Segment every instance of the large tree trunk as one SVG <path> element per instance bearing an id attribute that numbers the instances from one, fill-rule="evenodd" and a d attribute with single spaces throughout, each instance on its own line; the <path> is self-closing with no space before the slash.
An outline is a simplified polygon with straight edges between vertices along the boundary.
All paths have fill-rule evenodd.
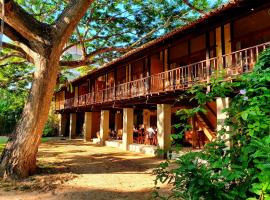
<path id="1" fill-rule="evenodd" d="M 24 54 L 26 58 L 33 62 L 37 69 L 34 75 L 34 79 L 27 103 L 24 108 L 22 116 L 14 132 L 10 138 L 2 154 L 1 161 L 1 165 L 4 170 L 4 179 L 20 179 L 28 176 L 32 174 L 36 171 L 36 157 L 43 129 L 46 121 L 48 117 L 49 109 L 56 83 L 59 61 L 64 46 L 67 42 L 70 36 L 82 17 L 83 17 L 93 0 L 72 0 L 69 4 L 59 16 L 55 23 L 51 25 L 45 24 L 38 21 L 12 0 L 6 0 L 4 5 L 5 11 L 5 34 L 15 41 L 19 51 Z M 0 7 L 3 7 L 2 2 L 0 2 Z M 4 17 L 0 16 L 1 20 Z"/>
<path id="2" fill-rule="evenodd" d="M 1 164 L 4 170 L 4 179 L 22 179 L 36 172 L 36 157 L 43 129 L 48 116 L 49 109 L 56 81 L 58 70 L 58 61 L 60 61 L 53 56 L 47 58 L 36 56 L 34 63 L 38 70 L 34 73 L 34 78 L 28 99 L 28 100 L 24 108 L 22 116 L 14 132 L 10 138 L 4 151 L 1 158 Z"/>

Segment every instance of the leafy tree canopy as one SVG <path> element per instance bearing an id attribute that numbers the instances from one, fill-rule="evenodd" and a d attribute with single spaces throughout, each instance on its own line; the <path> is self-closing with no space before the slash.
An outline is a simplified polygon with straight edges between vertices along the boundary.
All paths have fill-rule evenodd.
<path id="1" fill-rule="evenodd" d="M 63 58 L 60 64 L 65 67 L 72 68 L 84 66 L 83 71 L 87 71 L 113 59 L 132 49 L 137 47 L 168 32 L 177 27 L 182 26 L 190 22 L 224 2 L 223 0 L 217 0 L 213 1 L 207 0 L 185 0 L 181 1 L 173 0 L 118 0 L 114 1 L 108 0 L 100 0 L 94 2 L 89 9 L 70 38 L 69 42 L 63 51 Z M 25 9 L 39 21 L 49 24 L 53 24 L 70 1 L 44 0 L 17 0 L 16 2 Z M 25 58 L 22 54 L 20 57 Z"/>

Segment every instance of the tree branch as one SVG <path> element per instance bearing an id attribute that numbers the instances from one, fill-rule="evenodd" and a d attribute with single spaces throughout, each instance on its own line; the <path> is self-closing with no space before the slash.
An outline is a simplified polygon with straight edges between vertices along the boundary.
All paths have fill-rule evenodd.
<path id="1" fill-rule="evenodd" d="M 13 65 L 19 65 L 27 63 L 25 62 L 21 61 L 23 62 L 14 62 L 8 63 L 10 62 L 0 65 L 0 69 L 12 64 Z"/>
<path id="2" fill-rule="evenodd" d="M 77 26 L 76 30 L 79 40 L 79 45 L 80 43 L 82 50 L 84 60 L 85 58 L 87 53 L 86 52 L 85 43 L 83 41 L 83 37 L 82 37 L 78 28 Z"/>
<path id="3" fill-rule="evenodd" d="M 1 20 L 4 17 L 4 21 L 10 26 L 23 36 L 24 36 L 24 38 L 30 39 L 44 44 L 49 45 L 50 41 L 50 40 L 47 39 L 50 37 L 50 26 L 47 24 L 42 23 L 38 21 L 32 16 L 29 14 L 22 8 L 16 3 L 12 0 L 5 0 L 5 16 L 1 16 L 0 15 Z M 2 7 L 2 0 L 0 3 L 0 7 Z"/>
<path id="4" fill-rule="evenodd" d="M 75 61 L 60 61 L 59 65 L 63 67 L 73 68 L 77 68 L 82 66 L 89 65 L 94 63 L 94 61 L 88 60 L 77 60 Z"/>
<path id="5" fill-rule="evenodd" d="M 137 45 L 146 38 L 152 35 L 156 32 L 162 28 L 165 28 L 169 26 L 170 24 L 171 17 L 169 17 L 164 24 L 159 27 L 155 28 L 142 37 L 131 45 L 131 47 L 133 47 Z"/>
<path id="6" fill-rule="evenodd" d="M 22 54 L 22 58 L 23 57 L 29 62 L 33 62 L 33 58 L 30 56 L 35 54 L 25 45 L 23 43 L 15 42 L 17 45 L 4 42 L 2 44 L 3 48 L 5 48 L 13 50 L 18 52 Z"/>
<path id="7" fill-rule="evenodd" d="M 62 52 L 62 53 L 66 52 L 66 51 L 74 46 L 76 46 L 80 44 L 81 43 L 85 43 L 93 41 L 97 39 L 108 39 L 112 37 L 118 36 L 122 36 L 120 35 L 124 34 L 124 32 L 120 33 L 114 34 L 111 35 L 103 36 L 96 35 L 90 38 L 84 39 L 81 40 L 83 41 L 78 41 L 70 44 L 65 47 Z"/>
<path id="8" fill-rule="evenodd" d="M 83 17 L 89 7 L 93 1 L 94 0 L 72 0 L 71 3 L 70 3 L 59 17 L 56 22 L 54 26 L 55 33 L 53 35 L 53 43 L 57 43 L 59 48 L 59 52 L 61 52 L 64 46 L 67 41 L 69 36 L 70 36 L 82 17 Z"/>
<path id="9" fill-rule="evenodd" d="M 11 40 L 16 41 L 22 42 L 26 44 L 27 45 L 29 44 L 28 40 L 24 37 L 18 32 L 8 24 L 6 22 L 4 25 L 4 34 L 10 38 Z M 2 23 L 2 21 L 0 18 L 0 23 Z"/>
<path id="10" fill-rule="evenodd" d="M 202 14 L 205 14 L 204 10 L 202 10 L 193 5 L 188 1 L 190 0 L 183 0 L 184 3 L 192 9 Z"/>
<path id="11" fill-rule="evenodd" d="M 5 42 L 3 42 L 2 45 L 2 47 L 8 49 L 13 50 L 19 52 L 23 54 L 26 54 L 23 49 L 16 45 Z"/>
<path id="12" fill-rule="evenodd" d="M 105 47 L 96 50 L 86 55 L 86 58 L 82 60 L 70 61 L 60 61 L 59 65 L 71 68 L 76 68 L 82 66 L 93 64 L 96 62 L 92 59 L 90 59 L 90 58 L 100 54 L 113 51 L 122 52 L 126 52 L 132 49 L 129 47 Z"/>
<path id="13" fill-rule="evenodd" d="M 5 59 L 14 58 L 20 58 L 25 59 L 25 56 L 20 53 L 14 52 L 12 53 L 10 53 L 5 55 L 1 57 L 0 58 L 0 62 L 7 60 Z"/>

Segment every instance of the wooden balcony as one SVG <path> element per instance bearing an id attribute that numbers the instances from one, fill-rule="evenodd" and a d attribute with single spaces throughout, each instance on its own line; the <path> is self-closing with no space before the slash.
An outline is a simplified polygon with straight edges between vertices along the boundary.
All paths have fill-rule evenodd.
<path id="1" fill-rule="evenodd" d="M 152 75 L 144 78 L 128 82 L 101 90 L 80 96 L 77 98 L 66 99 L 64 103 L 64 107 L 60 105 L 60 109 L 67 109 L 84 106 L 88 106 L 110 102 L 157 94 L 164 92 L 188 89 L 195 84 L 209 82 L 212 78 L 216 79 L 222 77 L 226 81 L 231 80 L 238 76 L 238 75 L 252 71 L 260 52 L 270 46 L 270 42 L 262 44 L 230 53 L 222 56 L 205 60 L 184 66 L 180 66 L 170 70 L 157 74 Z"/>

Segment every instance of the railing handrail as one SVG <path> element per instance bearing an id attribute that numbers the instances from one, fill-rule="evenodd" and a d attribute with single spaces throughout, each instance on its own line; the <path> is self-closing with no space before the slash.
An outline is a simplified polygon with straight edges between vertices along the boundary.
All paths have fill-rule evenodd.
<path id="1" fill-rule="evenodd" d="M 138 79 L 123 83 L 117 85 L 114 87 L 122 86 L 128 84 L 135 83 L 133 82 L 137 82 L 148 79 L 152 76 L 148 76 Z"/>
<path id="2" fill-rule="evenodd" d="M 270 45 L 270 41 L 268 42 L 267 42 L 257 45 L 249 47 L 235 51 L 231 53 L 225 54 L 222 55 L 222 57 L 228 56 L 234 54 L 242 52 L 248 50 L 262 46 L 265 46 Z"/>
<path id="3" fill-rule="evenodd" d="M 178 70 L 178 69 L 192 66 L 197 65 L 201 63 L 208 62 L 214 60 L 218 60 L 216 59 L 227 57 L 232 55 L 235 54 L 246 51 L 252 49 L 258 48 L 258 47 L 270 45 L 270 42 L 265 42 L 267 43 L 258 44 L 260 45 L 253 46 L 239 50 L 226 54 L 221 55 L 223 56 L 218 56 L 211 58 L 203 60 L 193 63 L 181 66 L 174 69 L 169 70 L 155 74 L 154 74 L 149 77 L 154 76 L 158 76 L 162 74 L 171 72 L 172 71 Z"/>

